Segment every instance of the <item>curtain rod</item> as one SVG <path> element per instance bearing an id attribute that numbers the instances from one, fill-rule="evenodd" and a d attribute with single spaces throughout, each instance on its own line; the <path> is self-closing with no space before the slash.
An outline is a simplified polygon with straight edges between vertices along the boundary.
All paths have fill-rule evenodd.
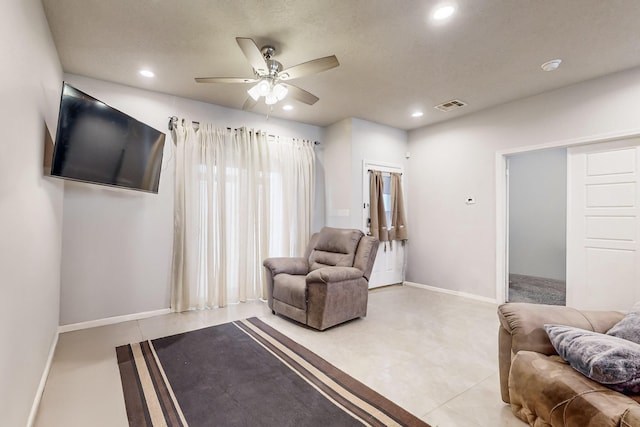
<path id="1" fill-rule="evenodd" d="M 169 131 L 173 131 L 174 127 L 177 123 L 178 121 L 178 117 L 176 116 L 169 116 L 169 118 L 168 127 Z M 192 125 L 193 124 L 199 127 L 200 123 L 196 121 L 192 121 Z M 232 128 L 228 127 L 225 129 L 237 131 L 239 129 L 237 128 Z M 320 145 L 320 141 L 313 141 L 314 146 L 315 145 Z M 267 136 L 275 138 L 278 138 L 278 136 L 269 134 Z M 184 124 L 184 119 L 182 119 Z"/>
<path id="2" fill-rule="evenodd" d="M 367 172 L 373 172 L 390 173 L 388 174 L 395 173 L 399 173 L 397 172 L 393 172 L 381 171 L 374 169 L 367 169 Z M 401 172 L 398 174 L 402 175 L 403 173 Z"/>

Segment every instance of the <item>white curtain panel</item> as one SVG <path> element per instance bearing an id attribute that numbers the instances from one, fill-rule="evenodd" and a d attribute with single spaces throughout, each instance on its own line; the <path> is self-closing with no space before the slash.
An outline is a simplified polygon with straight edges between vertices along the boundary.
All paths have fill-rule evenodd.
<path id="1" fill-rule="evenodd" d="M 200 125 L 196 131 L 191 123 L 184 121 L 175 125 L 173 135 L 176 145 L 174 239 L 172 278 L 171 307 L 173 311 L 225 306 L 231 303 L 266 297 L 262 260 L 272 256 L 301 256 L 310 237 L 313 204 L 315 155 L 312 142 L 267 135 L 263 132 L 240 129 L 217 128 L 211 125 Z"/>

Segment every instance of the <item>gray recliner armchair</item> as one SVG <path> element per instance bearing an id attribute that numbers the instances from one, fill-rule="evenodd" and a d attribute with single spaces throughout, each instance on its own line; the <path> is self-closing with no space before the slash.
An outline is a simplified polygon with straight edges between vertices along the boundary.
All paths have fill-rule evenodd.
<path id="1" fill-rule="evenodd" d="M 375 237 L 367 236 L 360 230 L 324 227 L 320 232 L 313 235 L 306 249 L 304 257 L 294 258 L 269 258 L 264 260 L 267 288 L 268 304 L 272 311 L 319 330 L 323 330 L 340 323 L 366 315 L 368 296 L 368 282 L 377 253 L 379 242 Z"/>

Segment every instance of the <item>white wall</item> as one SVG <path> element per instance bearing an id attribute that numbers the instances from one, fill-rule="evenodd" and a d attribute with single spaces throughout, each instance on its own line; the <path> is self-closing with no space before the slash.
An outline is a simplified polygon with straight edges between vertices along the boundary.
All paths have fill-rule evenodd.
<path id="1" fill-rule="evenodd" d="M 347 118 L 326 128 L 324 137 L 323 152 L 325 175 L 326 207 L 327 226 L 363 229 L 363 160 L 375 161 L 397 165 L 406 169 L 407 135 L 406 131 L 355 118 Z M 408 175 L 405 171 L 403 178 L 404 183 L 408 182 Z"/>
<path id="2" fill-rule="evenodd" d="M 566 223 L 567 201 L 567 155 L 566 148 L 551 149 L 517 154 L 509 157 L 509 272 L 512 273 L 561 280 L 566 280 Z"/>
<path id="3" fill-rule="evenodd" d="M 596 139 L 605 134 L 640 131 L 636 104 L 640 98 L 640 69 L 633 69 L 578 84 L 497 107 L 457 119 L 412 131 L 409 138 L 411 180 L 408 186 L 408 198 L 411 204 L 408 214 L 413 236 L 408 262 L 407 280 L 490 298 L 496 297 L 496 209 L 495 168 L 496 151 L 511 148 L 574 140 L 579 138 Z M 465 205 L 466 196 L 474 196 L 478 202 L 474 205 Z"/>
<path id="4" fill-rule="evenodd" d="M 354 227 L 363 229 L 363 202 L 363 176 L 365 172 L 363 168 L 363 160 L 371 161 L 400 166 L 404 171 L 402 179 L 405 192 L 408 184 L 410 173 L 407 168 L 407 160 L 405 156 L 408 150 L 408 135 L 406 131 L 358 119 L 352 119 L 352 184 L 353 188 L 351 202 L 351 223 Z M 410 206 L 410 200 L 405 197 L 405 211 Z M 409 223 L 406 228 L 411 232 Z"/>
<path id="5" fill-rule="evenodd" d="M 62 72 L 40 1 L 36 0 L 9 0 L 4 2 L 0 16 L 0 48 L 4 61 L 0 69 L 0 116 L 2 120 L 0 140 L 0 264 L 2 297 L 3 303 L 0 312 L 0 340 L 2 347 L 0 354 L 0 426 L 22 426 L 26 425 L 52 345 L 56 338 L 58 322 L 63 187 L 60 182 L 43 178 L 43 154 L 45 125 L 55 133 Z"/>
<path id="6" fill-rule="evenodd" d="M 326 225 L 331 227 L 346 228 L 351 227 L 351 205 L 353 189 L 351 184 L 352 174 L 351 168 L 352 130 L 352 119 L 345 119 L 325 128 L 323 142 L 319 148 L 322 153 L 322 167 L 324 171 L 325 205 L 325 211 Z"/>
<path id="7" fill-rule="evenodd" d="M 64 325 L 110 317 L 168 308 L 170 299 L 170 279 L 173 232 L 173 143 L 167 134 L 159 191 L 157 195 L 70 182 L 65 182 L 60 324 Z M 318 127 L 264 116 L 115 84 L 74 75 L 65 75 L 65 80 L 79 89 L 155 128 L 167 133 L 168 116 L 176 116 L 224 127 L 247 127 L 265 130 L 269 133 L 313 140 L 321 140 L 322 129 Z M 317 218 L 323 218 L 323 212 L 318 212 Z"/>

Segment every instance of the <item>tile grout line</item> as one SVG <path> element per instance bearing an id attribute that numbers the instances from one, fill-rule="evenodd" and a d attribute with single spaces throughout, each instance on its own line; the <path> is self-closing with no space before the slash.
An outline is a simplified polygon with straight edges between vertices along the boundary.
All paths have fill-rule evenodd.
<path id="1" fill-rule="evenodd" d="M 441 408 L 453 400 L 459 397 L 473 388 L 495 375 L 499 372 L 497 369 L 496 371 L 472 385 L 444 402 L 440 405 L 419 417 L 422 419 L 433 412 Z"/>
<path id="2" fill-rule="evenodd" d="M 138 319 L 134 322 L 136 322 L 136 326 L 139 332 L 139 334 L 140 340 L 137 342 L 141 342 L 146 340 L 141 327 L 140 322 L 143 319 Z"/>
<path id="3" fill-rule="evenodd" d="M 126 423 L 126 415 L 110 379 L 106 378 L 106 369 L 102 366 L 94 366 L 89 357 L 79 357 L 76 350 L 88 336 L 93 343 L 108 339 L 118 346 L 125 340 L 130 343 L 152 340 L 164 335 L 180 333 L 254 316 L 318 354 L 326 353 L 324 357 L 360 381 L 384 395 L 391 393 L 399 399 L 396 403 L 428 422 L 431 418 L 433 427 L 443 427 L 460 424 L 469 427 L 481 427 L 488 422 L 484 420 L 485 411 L 491 427 L 511 425 L 514 416 L 499 405 L 500 399 L 496 386 L 496 337 L 494 331 L 498 324 L 494 310 L 482 305 L 456 299 L 449 304 L 445 299 L 419 288 L 404 290 L 400 286 L 396 289 L 381 291 L 370 300 L 369 312 L 366 318 L 321 334 L 308 330 L 281 316 L 274 316 L 264 303 L 251 306 L 241 304 L 234 308 L 200 311 L 191 315 L 165 314 L 148 318 L 138 318 L 120 328 L 112 328 L 108 325 L 64 341 L 65 356 L 76 366 L 86 366 L 99 380 L 93 387 L 96 398 L 87 401 L 83 408 L 76 404 L 87 392 L 75 382 L 80 383 L 80 376 L 65 369 L 66 364 L 51 368 L 63 372 L 53 378 L 58 382 L 46 385 L 52 390 L 66 380 L 65 398 L 50 394 L 42 399 L 49 399 L 48 411 L 43 411 L 43 423 L 57 425 L 56 420 L 77 407 L 79 414 L 76 426 L 91 424 L 90 419 L 99 412 L 110 425 Z M 470 356 L 468 342 L 476 342 L 478 332 L 485 342 L 475 347 L 479 372 L 475 369 L 462 369 L 442 363 L 442 374 L 429 374 L 428 361 L 442 361 L 441 356 L 449 351 L 465 360 Z M 386 383 L 385 379 L 412 374 L 416 366 L 421 367 L 422 373 L 415 373 L 416 382 L 411 384 L 411 393 L 397 393 L 395 381 Z M 379 352 L 380 356 L 367 366 L 351 362 L 354 356 L 344 350 L 347 342 L 361 343 L 364 349 L 354 350 L 354 354 L 363 355 Z M 450 321 L 446 319 L 461 310 L 469 310 L 469 317 L 463 321 Z M 428 349 L 424 345 L 446 347 L 425 358 L 419 355 Z M 369 373 L 375 367 L 388 367 L 390 372 Z M 403 356 L 404 351 L 415 353 L 405 365 Z M 385 351 L 390 346 L 399 346 L 393 357 Z M 445 381 L 441 386 L 433 387 L 441 375 Z M 441 321 L 443 328 L 432 328 L 435 321 Z M 429 306 L 431 314 L 422 316 L 422 310 Z M 454 333 L 457 339 L 449 341 L 449 333 Z M 487 375 L 474 378 L 473 371 Z M 398 309 L 404 310 L 402 317 L 394 313 Z M 470 384 L 460 390 L 456 387 L 461 384 Z M 469 408 L 464 408 L 464 402 L 473 403 Z M 423 343 L 418 346 L 414 340 L 423 339 Z M 419 392 L 424 379 L 424 394 Z M 98 402 L 101 395 L 108 403 Z M 409 330 L 405 335 L 397 333 Z M 473 404 L 476 398 L 482 400 Z"/>

